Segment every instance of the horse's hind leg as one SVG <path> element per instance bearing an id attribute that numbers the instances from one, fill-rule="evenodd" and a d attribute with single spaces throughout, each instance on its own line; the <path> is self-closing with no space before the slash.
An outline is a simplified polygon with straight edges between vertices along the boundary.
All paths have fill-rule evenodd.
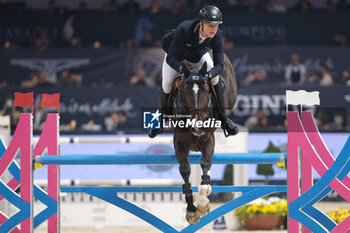
<path id="1" fill-rule="evenodd" d="M 200 217 L 197 212 L 197 208 L 193 205 L 194 200 L 194 196 L 192 190 L 191 184 L 189 181 L 189 177 L 191 172 L 191 168 L 189 163 L 188 162 L 188 158 L 189 152 L 188 150 L 186 151 L 183 146 L 179 143 L 175 143 L 175 146 L 176 156 L 180 166 L 179 167 L 180 172 L 183 179 L 184 180 L 183 189 L 184 198 L 187 204 L 186 213 L 186 220 L 187 220 L 189 224 L 196 224 L 200 221 Z"/>
<path id="2" fill-rule="evenodd" d="M 199 198 L 198 202 L 197 211 L 199 215 L 203 216 L 207 215 L 210 211 L 210 208 L 208 196 L 211 194 L 211 190 L 212 190 L 210 183 L 210 168 L 212 164 L 213 151 L 214 145 L 212 146 L 208 145 L 206 149 L 202 152 L 201 166 L 203 174 L 202 175 L 201 180 L 202 178 L 201 184 L 198 188 Z"/>

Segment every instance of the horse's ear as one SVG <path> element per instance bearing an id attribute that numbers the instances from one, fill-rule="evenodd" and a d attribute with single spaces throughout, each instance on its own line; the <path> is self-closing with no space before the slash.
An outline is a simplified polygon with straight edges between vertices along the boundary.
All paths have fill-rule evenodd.
<path id="1" fill-rule="evenodd" d="M 204 62 L 200 70 L 199 71 L 200 74 L 205 75 L 205 74 L 207 71 L 207 62 Z"/>

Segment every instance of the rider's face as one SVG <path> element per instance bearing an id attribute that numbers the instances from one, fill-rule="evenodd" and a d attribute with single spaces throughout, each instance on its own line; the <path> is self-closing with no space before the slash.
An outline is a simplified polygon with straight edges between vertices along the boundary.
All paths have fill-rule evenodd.
<path id="1" fill-rule="evenodd" d="M 212 38 L 216 35 L 219 25 L 217 24 L 212 24 L 204 22 L 201 22 L 202 26 L 202 35 L 206 37 Z"/>

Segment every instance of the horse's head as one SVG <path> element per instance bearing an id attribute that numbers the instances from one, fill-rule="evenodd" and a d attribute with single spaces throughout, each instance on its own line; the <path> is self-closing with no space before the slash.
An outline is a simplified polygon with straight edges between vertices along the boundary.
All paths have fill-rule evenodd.
<path id="1" fill-rule="evenodd" d="M 191 115 L 191 120 L 195 119 L 196 121 L 200 121 L 204 122 L 206 120 L 210 117 L 212 117 L 211 111 L 212 107 L 211 98 L 210 85 L 210 80 L 204 77 L 207 70 L 207 65 L 208 64 L 204 63 L 200 70 L 192 69 L 188 77 L 185 77 L 185 80 L 181 88 L 181 96 L 185 111 L 186 114 Z M 191 127 L 190 129 L 194 135 L 199 136 L 204 134 L 203 128 L 195 127 Z"/>

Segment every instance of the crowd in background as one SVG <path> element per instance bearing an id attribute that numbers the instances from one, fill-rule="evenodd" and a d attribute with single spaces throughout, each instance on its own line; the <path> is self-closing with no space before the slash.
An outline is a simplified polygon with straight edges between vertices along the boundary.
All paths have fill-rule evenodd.
<path id="1" fill-rule="evenodd" d="M 154 14 L 162 12 L 169 12 L 175 14 L 184 11 L 197 11 L 202 5 L 209 4 L 217 5 L 221 9 L 234 11 L 249 12 L 256 12 L 261 11 L 279 13 L 298 11 L 300 12 L 319 11 L 341 12 L 342 11 L 350 11 L 350 4 L 345 0 L 321 0 L 315 7 L 311 0 L 294 0 L 287 4 L 287 1 L 279 0 L 174 0 L 170 1 L 166 0 L 149 0 L 145 1 L 141 0 L 110 0 L 100 1 L 90 8 L 88 1 L 84 0 L 76 1 L 73 3 L 77 6 L 72 9 L 71 6 L 63 5 L 58 0 L 49 0 L 45 10 L 50 13 L 64 13 L 68 10 L 74 10 L 80 12 L 95 10 L 101 11 L 105 13 L 116 12 L 124 12 L 131 13 L 144 12 Z M 37 8 L 33 7 L 24 0 L 22 1 L 10 1 L 2 0 L 0 3 L 0 12 L 8 12 L 23 13 L 37 10 Z M 45 6 L 41 6 L 40 9 L 45 9 Z"/>
<path id="2" fill-rule="evenodd" d="M 78 33 L 76 29 L 75 14 L 86 12 L 98 11 L 107 14 L 129 13 L 130 17 L 134 14 L 141 12 L 148 14 L 168 13 L 175 14 L 186 12 L 192 12 L 196 15 L 200 7 L 206 4 L 215 4 L 225 12 L 265 12 L 269 13 L 302 12 L 320 11 L 325 12 L 350 12 L 350 5 L 347 0 L 324 0 L 324 3 L 315 7 L 310 0 L 294 0 L 293 4 L 283 5 L 287 1 L 277 0 L 176 0 L 170 1 L 154 0 L 148 1 L 148 5 L 139 0 L 105 0 L 100 5 L 100 9 L 90 8 L 87 1 L 82 0 L 77 4 L 77 8 L 71 9 L 61 5 L 59 1 L 50 0 L 44 9 L 33 9 L 26 4 L 25 0 L 13 2 L 5 0 L 0 0 L 0 12 L 13 14 L 37 11 L 64 15 L 64 21 L 60 30 L 62 41 L 51 41 L 44 26 L 38 25 L 33 27 L 25 45 L 17 46 L 15 42 L 9 40 L 3 41 L 0 35 L 0 42 L 4 49 L 27 48 L 44 51 L 50 48 L 84 48 L 84 37 Z M 291 64 L 287 67 L 283 80 L 277 81 L 286 85 L 297 84 L 318 84 L 322 86 L 329 86 L 335 83 L 350 86 L 349 69 L 340 71 L 341 77 L 332 77 L 333 69 L 324 64 L 319 71 L 307 70 L 303 64 L 303 58 L 296 54 L 291 57 Z M 92 83 L 84 83 L 83 74 L 77 70 L 62 70 L 53 81 L 41 70 L 31 72 L 19 86 L 29 88 L 39 86 L 60 86 L 79 87 L 84 85 L 105 86 L 120 85 L 113 83 L 106 83 L 102 77 Z M 154 35 L 146 30 L 132 38 L 117 42 L 116 47 L 124 48 L 145 47 L 161 47 L 161 35 Z M 270 80 L 268 71 L 261 69 L 255 69 L 244 77 L 238 77 L 239 85 L 246 86 L 258 84 L 275 82 Z M 122 83 L 128 85 L 150 85 L 147 81 L 147 73 L 143 69 L 138 69 L 129 74 L 128 81 Z M 345 47 L 349 45 L 348 36 L 349 32 L 345 30 L 339 30 L 330 39 L 329 45 Z M 224 50 L 235 48 L 235 42 L 225 37 Z M 103 48 L 104 44 L 96 36 L 96 40 L 91 46 L 96 49 Z M 0 88 L 8 85 L 8 78 L 2 76 L 0 71 Z M 160 74 L 158 79 L 151 84 L 159 84 Z"/>
<path id="3" fill-rule="evenodd" d="M 225 12 L 273 13 L 280 14 L 288 12 L 300 12 L 305 13 L 314 11 L 325 12 L 350 12 L 350 3 L 346 0 L 325 0 L 322 8 L 313 6 L 312 2 L 308 0 L 298 0 L 292 5 L 285 6 L 278 0 L 175 0 L 164 6 L 163 1 L 152 0 L 149 6 L 144 7 L 141 0 L 105 0 L 101 5 L 100 9 L 90 9 L 88 3 L 82 0 L 76 9 L 69 9 L 60 5 L 58 1 L 50 0 L 44 10 L 32 9 L 24 3 L 0 0 L 0 13 L 13 14 L 22 14 L 28 12 L 43 11 L 49 14 L 55 14 L 64 15 L 64 20 L 60 33 L 63 40 L 59 43 L 51 41 L 43 25 L 38 25 L 32 28 L 26 44 L 22 47 L 10 40 L 0 41 L 2 49 L 14 50 L 17 48 L 27 48 L 44 51 L 50 48 L 84 48 L 84 36 L 77 34 L 75 18 L 77 14 L 95 11 L 105 14 L 129 13 L 130 15 L 139 13 L 150 14 L 166 13 L 174 16 L 179 13 L 190 12 L 196 15 L 200 7 L 206 4 L 212 4 L 216 5 Z M 332 68 L 327 64 L 322 64 L 319 70 L 308 70 L 303 63 L 303 57 L 294 52 L 290 57 L 290 62 L 285 68 L 283 76 L 278 82 L 281 86 L 300 85 L 310 85 L 331 86 L 335 84 L 350 86 L 350 62 L 348 69 L 337 71 L 340 75 L 334 77 Z M 76 87 L 87 86 L 110 87 L 120 85 L 104 81 L 104 78 L 97 77 L 95 82 L 87 84 L 84 81 L 84 76 L 81 71 L 73 69 L 65 69 L 60 71 L 54 79 L 41 70 L 30 71 L 19 85 L 22 88 L 49 87 Z M 131 38 L 118 42 L 115 47 L 124 48 L 132 48 L 139 47 L 144 48 L 161 47 L 161 38 L 153 35 L 147 31 L 142 34 L 138 40 Z M 264 84 L 270 84 L 269 72 L 262 67 L 249 72 L 245 77 L 238 77 L 238 86 L 250 86 Z M 127 119 L 127 115 L 123 110 L 112 113 L 104 119 L 102 129 L 113 132 L 123 129 L 123 125 Z M 127 76 L 121 85 L 136 86 L 147 86 L 148 73 L 143 68 L 138 68 Z M 269 120 L 263 109 L 259 109 L 243 124 L 249 129 L 266 128 L 269 124 Z M 339 30 L 330 38 L 329 46 L 347 47 L 349 43 L 349 32 L 345 30 Z M 316 115 L 321 128 L 340 126 L 330 124 L 331 120 L 327 119 L 326 113 L 322 111 Z M 38 107 L 34 128 L 40 130 L 45 119 L 40 118 L 44 110 Z M 78 127 L 86 131 L 102 130 L 92 122 L 88 122 Z M 9 79 L 3 76 L 0 69 L 0 89 L 9 87 Z M 77 123 L 73 120 L 67 124 L 61 126 L 63 130 L 73 130 L 77 128 Z M 225 36 L 225 51 L 235 47 L 235 43 Z M 96 40 L 91 47 L 97 50 L 105 46 L 96 36 Z M 157 80 L 151 85 L 161 85 L 161 72 L 158 73 Z M 8 113 L 9 104 L 7 101 L 0 114 Z"/>
<path id="4" fill-rule="evenodd" d="M 122 1 L 114 0 L 105 0 L 99 10 L 90 10 L 88 4 L 85 0 L 80 1 L 77 9 L 67 9 L 66 7 L 60 6 L 59 1 L 50 0 L 47 7 L 44 11 L 50 14 L 57 14 L 64 15 L 65 20 L 61 30 L 62 36 L 61 41 L 50 41 L 47 35 L 47 32 L 41 24 L 33 28 L 25 46 L 42 51 L 48 48 L 57 47 L 85 47 L 83 36 L 76 32 L 74 17 L 76 13 L 93 12 L 98 11 L 107 14 L 129 13 L 131 18 L 133 14 L 141 13 L 148 14 L 155 14 L 166 13 L 174 16 L 179 13 L 190 12 L 196 15 L 201 6 L 208 4 L 213 4 L 218 6 L 224 13 L 229 12 L 247 12 L 252 13 L 261 12 L 272 13 L 301 12 L 305 13 L 314 11 L 329 12 L 350 12 L 350 3 L 346 0 L 326 0 L 322 7 L 314 7 L 312 3 L 308 0 L 301 0 L 295 1 L 294 5 L 288 6 L 281 4 L 279 0 L 202 0 L 198 1 L 194 0 L 172 0 L 170 4 L 163 5 L 160 0 L 152 0 L 150 4 L 143 8 L 141 6 L 143 1 L 131 0 Z M 140 39 L 129 38 L 119 42 L 114 45 L 122 48 L 145 47 L 149 47 L 160 46 L 160 40 L 159 36 L 155 36 L 148 32 L 141 35 Z M 27 6 L 25 2 L 10 2 L 0 3 L 0 12 L 10 14 L 30 12 L 42 12 L 42 10 L 32 9 Z M 338 46 L 349 46 L 349 32 L 346 28 L 336 32 L 329 40 L 329 45 Z M 3 48 L 14 48 L 22 46 L 17 44 L 13 41 L 8 40 L 2 41 L 0 37 L 0 42 Z M 96 34 L 96 41 L 88 47 L 100 48 L 104 46 Z M 234 41 L 229 41 L 226 43 L 234 45 Z"/>

